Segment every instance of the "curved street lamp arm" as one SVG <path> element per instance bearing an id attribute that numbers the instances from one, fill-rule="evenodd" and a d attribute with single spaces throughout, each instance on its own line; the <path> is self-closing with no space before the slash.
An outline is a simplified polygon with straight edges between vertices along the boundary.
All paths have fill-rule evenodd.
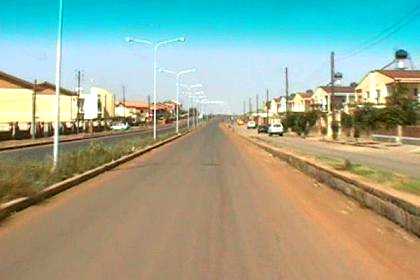
<path id="1" fill-rule="evenodd" d="M 139 39 L 131 37 L 126 37 L 125 39 L 127 43 L 137 43 L 142 44 L 153 45 L 153 42 L 149 41 L 150 40 Z"/>

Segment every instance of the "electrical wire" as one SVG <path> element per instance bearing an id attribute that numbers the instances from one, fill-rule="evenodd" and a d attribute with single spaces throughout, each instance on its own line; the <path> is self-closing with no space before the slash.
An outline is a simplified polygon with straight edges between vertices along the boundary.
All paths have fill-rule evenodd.
<path id="1" fill-rule="evenodd" d="M 418 15 L 420 11 L 420 3 L 408 12 L 396 22 L 384 29 L 371 39 L 364 42 L 361 46 L 342 57 L 337 59 L 340 61 L 348 59 L 355 56 L 368 49 L 377 45 L 390 37 L 398 32 L 403 28 L 413 21 Z"/>

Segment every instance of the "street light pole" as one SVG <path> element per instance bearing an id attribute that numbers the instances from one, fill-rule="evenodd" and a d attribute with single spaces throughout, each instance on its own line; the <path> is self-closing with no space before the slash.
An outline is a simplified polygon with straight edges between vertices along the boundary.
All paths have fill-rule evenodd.
<path id="1" fill-rule="evenodd" d="M 176 133 L 179 133 L 179 100 L 180 88 L 181 84 L 180 84 L 182 76 L 191 73 L 196 72 L 196 69 L 194 68 L 184 70 L 177 72 L 164 69 L 161 68 L 159 71 L 174 75 L 176 76 L 176 121 Z"/>
<path id="2" fill-rule="evenodd" d="M 56 87 L 55 91 L 56 96 L 55 113 L 56 114 L 54 135 L 53 148 L 53 166 L 54 170 L 58 165 L 59 147 L 60 111 L 60 99 L 61 77 L 62 55 L 62 47 L 63 13 L 63 0 L 59 0 L 58 23 L 58 33 L 56 47 L 56 58 L 55 81 Z"/>
<path id="3" fill-rule="evenodd" d="M 129 43 L 137 43 L 146 44 L 152 46 L 153 46 L 153 64 L 154 72 L 153 77 L 154 75 L 153 81 L 154 79 L 153 86 L 153 101 L 154 105 L 153 112 L 154 110 L 153 121 L 153 137 L 155 141 L 157 137 L 157 120 L 156 116 L 157 106 L 157 74 L 158 68 L 157 53 L 159 48 L 163 46 L 171 43 L 180 42 L 185 42 L 186 39 L 183 37 L 181 37 L 169 40 L 157 42 L 158 43 L 153 43 L 152 41 L 146 40 L 136 39 L 128 37 L 126 40 Z"/>
<path id="4" fill-rule="evenodd" d="M 190 85 L 180 84 L 181 87 L 185 88 L 187 92 L 188 102 L 188 130 L 190 127 L 190 116 L 191 104 L 191 100 L 193 96 L 193 94 L 192 90 L 197 88 L 201 88 L 204 86 L 201 84 Z M 202 91 L 201 93 L 203 93 Z"/>

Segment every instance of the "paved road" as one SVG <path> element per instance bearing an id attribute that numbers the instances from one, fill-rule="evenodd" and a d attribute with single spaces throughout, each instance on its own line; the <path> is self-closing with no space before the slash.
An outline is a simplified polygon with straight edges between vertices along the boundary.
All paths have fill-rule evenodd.
<path id="1" fill-rule="evenodd" d="M 314 183 L 311 179 L 245 142 L 221 131 L 216 122 L 202 129 L 64 193 L 40 205 L 20 212 L 0 225 L 0 279 L 242 279 L 420 279 L 420 239 L 409 234 L 385 219 L 359 206 L 338 193 Z"/>
<path id="2" fill-rule="evenodd" d="M 387 171 L 395 172 L 407 175 L 414 178 L 420 179 L 420 148 L 416 147 L 417 153 L 413 152 L 412 146 L 408 150 L 406 146 L 377 149 L 366 147 L 361 147 L 338 144 L 322 142 L 315 140 L 299 138 L 300 137 L 270 137 L 264 134 L 258 135 L 255 130 L 248 131 L 239 127 L 244 133 L 253 135 L 276 146 L 284 148 L 289 148 L 295 151 L 311 155 L 340 159 L 348 159 L 353 163 L 357 163 Z"/>
<path id="3" fill-rule="evenodd" d="M 114 144 L 120 141 L 125 140 L 129 140 L 134 139 L 139 137 L 152 136 L 152 130 L 150 129 L 134 132 L 128 132 L 127 134 L 113 135 L 97 138 L 87 139 L 75 141 L 67 142 L 62 142 L 60 145 L 60 152 L 70 152 L 81 148 L 86 147 L 93 142 L 101 142 L 105 144 Z M 41 146 L 37 146 L 26 148 L 19 149 L 15 150 L 4 151 L 0 152 L 0 159 L 17 160 L 42 160 L 49 156 L 51 156 L 52 152 L 52 145 L 45 145 Z M 171 131 L 175 131 L 174 124 L 172 125 L 158 128 L 158 132 L 162 133 Z M 184 127 L 185 125 L 184 123 L 179 127 Z"/>

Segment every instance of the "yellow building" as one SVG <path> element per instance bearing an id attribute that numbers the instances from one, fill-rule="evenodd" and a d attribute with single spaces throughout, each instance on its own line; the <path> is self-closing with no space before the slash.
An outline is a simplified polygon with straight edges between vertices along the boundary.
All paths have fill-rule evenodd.
<path id="1" fill-rule="evenodd" d="M 89 93 L 82 93 L 81 95 L 84 101 L 83 102 L 84 117 L 88 120 L 95 120 L 110 119 L 115 117 L 115 98 L 113 94 L 109 91 L 105 89 L 97 87 L 92 87 Z"/>
<path id="2" fill-rule="evenodd" d="M 311 110 L 313 102 L 312 98 L 313 94 L 312 92 L 306 92 L 304 93 L 298 93 L 292 94 L 292 98 L 288 101 L 288 107 L 291 112 L 306 112 Z"/>
<path id="3" fill-rule="evenodd" d="M 348 110 L 348 105 L 354 103 L 355 99 L 355 88 L 352 86 L 340 86 L 336 85 L 334 88 L 334 104 L 336 109 L 342 109 L 347 112 Z M 325 112 L 329 112 L 331 109 L 331 96 L 332 90 L 330 86 L 319 86 L 315 91 L 312 97 L 313 103 L 313 108 Z"/>
<path id="4" fill-rule="evenodd" d="M 385 106 L 386 99 L 395 88 L 398 83 L 408 88 L 410 95 L 418 100 L 419 100 L 420 82 L 420 71 L 416 70 L 374 70 L 365 76 L 356 88 L 356 101 L 358 104 L 371 103 L 379 107 Z"/>
<path id="5" fill-rule="evenodd" d="M 56 102 L 55 95 L 55 85 L 45 82 L 35 85 L 22 79 L 16 77 L 0 71 L 0 123 L 9 123 L 13 122 L 26 123 L 30 123 L 34 113 L 36 122 L 54 122 L 56 118 L 55 111 L 55 106 Z M 75 120 L 77 116 L 77 94 L 71 91 L 62 88 L 60 99 L 60 118 L 61 122 L 70 122 Z M 33 104 L 35 104 L 35 112 L 33 110 Z"/>
<path id="6" fill-rule="evenodd" d="M 114 118 L 115 116 L 115 98 L 113 94 L 109 91 L 105 89 L 97 87 L 92 87 L 91 90 L 91 94 L 96 94 L 100 103 L 100 118 L 106 118 L 104 119 L 110 118 Z"/>
<path id="7" fill-rule="evenodd" d="M 121 102 L 117 102 L 115 105 L 115 113 L 116 117 L 127 119 L 131 121 L 132 122 L 145 122 L 148 116 L 149 111 L 149 105 L 146 103 L 142 102 L 138 102 L 126 101 L 125 103 Z"/>

